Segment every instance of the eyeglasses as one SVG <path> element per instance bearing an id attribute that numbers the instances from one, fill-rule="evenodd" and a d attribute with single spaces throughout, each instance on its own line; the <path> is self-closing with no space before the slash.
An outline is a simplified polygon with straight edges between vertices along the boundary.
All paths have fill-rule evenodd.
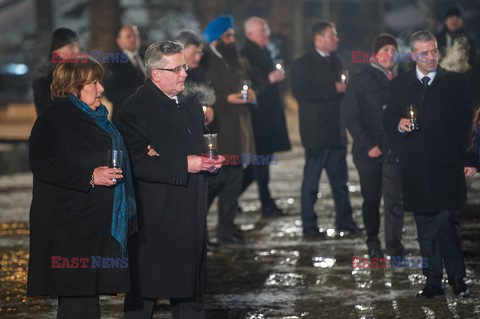
<path id="1" fill-rule="evenodd" d="M 173 72 L 174 74 L 178 74 L 177 75 L 181 73 L 182 69 L 185 71 L 188 71 L 189 69 L 189 65 L 187 64 L 185 64 L 171 69 L 165 68 L 155 68 L 155 70 L 160 70 Z"/>

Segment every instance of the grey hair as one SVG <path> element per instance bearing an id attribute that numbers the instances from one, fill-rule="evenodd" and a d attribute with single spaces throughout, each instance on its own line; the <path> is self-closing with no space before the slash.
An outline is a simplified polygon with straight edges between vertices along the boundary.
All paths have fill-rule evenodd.
<path id="1" fill-rule="evenodd" d="M 259 23 L 264 24 L 268 26 L 268 25 L 265 19 L 258 17 L 254 16 L 249 18 L 244 22 L 244 30 L 245 34 L 247 34 L 252 31 L 255 30 L 256 30 L 256 25 L 255 27 L 254 23 Z"/>
<path id="2" fill-rule="evenodd" d="M 421 30 L 412 34 L 412 36 L 410 38 L 410 48 L 412 52 L 415 52 L 415 46 L 416 42 L 420 42 L 418 41 L 424 42 L 432 40 L 434 40 L 436 44 L 437 41 L 434 35 L 428 30 Z"/>
<path id="3" fill-rule="evenodd" d="M 170 56 L 182 52 L 184 48 L 182 44 L 178 42 L 168 41 L 162 41 L 151 44 L 146 50 L 144 59 L 145 69 L 147 75 L 151 80 L 151 71 L 156 68 L 162 67 L 164 64 L 163 60 L 164 56 Z"/>

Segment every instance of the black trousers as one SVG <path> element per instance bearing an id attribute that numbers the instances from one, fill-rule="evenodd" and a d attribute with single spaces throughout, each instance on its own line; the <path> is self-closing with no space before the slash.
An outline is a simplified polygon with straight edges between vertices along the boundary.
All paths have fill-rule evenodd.
<path id="1" fill-rule="evenodd" d="M 276 208 L 276 205 L 274 201 L 271 196 L 268 185 L 269 183 L 269 165 L 248 165 L 243 171 L 243 182 L 241 192 L 242 194 L 254 180 L 257 182 L 260 200 L 262 205 L 262 214 L 267 214 Z M 267 154 L 267 156 L 271 156 L 273 154 Z"/>
<path id="2" fill-rule="evenodd" d="M 404 213 L 402 201 L 402 189 L 401 168 L 399 164 L 391 163 L 382 163 L 370 161 L 354 160 L 360 178 L 361 192 L 363 199 L 362 210 L 363 218 L 367 234 L 367 244 L 370 249 L 380 249 L 380 241 L 378 236 L 380 225 L 380 207 L 383 194 L 384 206 L 385 245 L 389 254 L 393 256 L 400 256 L 404 253 L 404 248 L 401 242 L 404 222 Z"/>
<path id="3" fill-rule="evenodd" d="M 314 210 L 315 202 L 316 204 L 322 170 L 325 169 L 327 173 L 332 191 L 332 194 L 335 206 L 337 228 L 348 228 L 354 226 L 352 215 L 352 211 L 347 184 L 348 180 L 348 172 L 346 160 L 346 147 L 339 147 L 337 148 L 328 148 L 314 152 L 306 150 L 305 155 L 306 159 L 301 190 L 301 213 L 303 228 L 317 227 L 317 216 Z"/>
<path id="4" fill-rule="evenodd" d="M 57 319 L 82 319 L 86 318 L 93 319 L 100 319 L 100 311 L 99 298 L 98 296 L 72 297 L 68 297 L 58 296 L 58 304 Z"/>
<path id="5" fill-rule="evenodd" d="M 427 278 L 427 283 L 433 285 L 440 285 L 443 275 L 443 265 L 445 267 L 450 285 L 455 286 L 462 282 L 466 274 L 459 232 L 459 226 L 457 218 L 457 211 L 441 211 L 427 214 L 414 213 L 417 229 L 419 244 L 423 258 L 428 258 L 428 267 L 423 268 L 423 273 Z"/>
<path id="6" fill-rule="evenodd" d="M 204 304 L 203 297 L 199 297 L 197 298 L 174 298 L 170 299 L 172 319 L 204 319 Z M 153 315 L 154 309 L 157 299 L 141 298 L 131 293 L 127 293 L 125 298 L 124 309 L 125 319 L 151 319 Z"/>
<path id="7" fill-rule="evenodd" d="M 243 170 L 241 166 L 226 166 L 221 168 L 217 175 L 211 175 L 207 178 L 208 190 L 208 208 L 211 204 L 217 195 L 218 197 L 218 215 L 217 236 L 219 239 L 233 236 L 235 231 L 234 219 L 235 219 L 239 197 L 241 192 L 243 177 Z"/>

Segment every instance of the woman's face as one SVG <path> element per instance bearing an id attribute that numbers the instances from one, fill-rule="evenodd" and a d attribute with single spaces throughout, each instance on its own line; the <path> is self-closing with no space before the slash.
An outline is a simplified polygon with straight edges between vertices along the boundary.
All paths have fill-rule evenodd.
<path id="1" fill-rule="evenodd" d="M 91 109 L 95 111 L 101 104 L 101 96 L 104 90 L 104 88 L 101 83 L 97 80 L 94 80 L 94 81 L 88 84 L 84 85 L 82 89 L 79 93 L 79 98 L 88 105 Z"/>

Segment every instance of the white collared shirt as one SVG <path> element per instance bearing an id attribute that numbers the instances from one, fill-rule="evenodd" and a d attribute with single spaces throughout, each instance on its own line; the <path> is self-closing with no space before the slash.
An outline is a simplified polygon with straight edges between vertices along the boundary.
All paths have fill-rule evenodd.
<path id="1" fill-rule="evenodd" d="M 428 76 L 430 79 L 428 83 L 429 87 L 431 85 L 436 75 L 437 71 L 438 70 L 435 70 L 431 72 L 426 75 L 423 74 L 418 68 L 418 66 L 416 66 L 416 76 L 419 81 L 423 84 L 423 82 L 421 81 L 423 77 Z"/>
<path id="2" fill-rule="evenodd" d="M 326 52 L 324 52 L 318 49 L 315 50 L 321 55 L 321 56 L 325 58 L 325 57 L 330 56 L 330 54 Z"/>

